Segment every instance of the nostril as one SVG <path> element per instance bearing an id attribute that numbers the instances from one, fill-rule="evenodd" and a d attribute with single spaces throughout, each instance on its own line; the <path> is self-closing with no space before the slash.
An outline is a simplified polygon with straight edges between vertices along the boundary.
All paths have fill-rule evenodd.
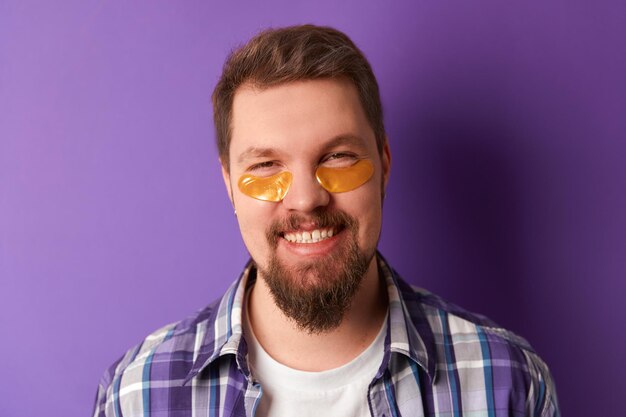
<path id="1" fill-rule="evenodd" d="M 330 201 L 329 194 L 317 181 L 314 176 L 304 178 L 294 174 L 292 183 L 288 192 L 283 200 L 283 203 L 286 208 L 302 211 L 311 211 L 317 207 L 326 206 Z"/>

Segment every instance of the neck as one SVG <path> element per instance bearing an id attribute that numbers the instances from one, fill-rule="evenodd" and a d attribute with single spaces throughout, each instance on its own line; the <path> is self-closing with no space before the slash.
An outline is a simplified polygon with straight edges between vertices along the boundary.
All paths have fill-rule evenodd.
<path id="1" fill-rule="evenodd" d="M 379 277 L 376 257 L 374 256 L 349 308 L 338 327 L 326 332 L 313 334 L 301 329 L 276 306 L 270 291 L 260 272 L 257 281 L 248 296 L 248 321 L 257 339 L 266 352 L 279 362 L 292 368 L 307 371 L 321 371 L 336 368 L 352 360 L 362 352 L 372 343 L 386 318 L 387 302 L 386 284 Z"/>

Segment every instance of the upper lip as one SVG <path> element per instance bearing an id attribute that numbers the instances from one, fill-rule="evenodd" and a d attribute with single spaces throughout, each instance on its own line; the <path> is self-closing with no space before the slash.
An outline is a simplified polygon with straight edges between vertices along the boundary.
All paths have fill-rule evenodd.
<path id="1" fill-rule="evenodd" d="M 322 226 L 304 227 L 302 226 L 295 229 L 286 230 L 281 233 L 283 237 L 287 234 L 300 234 L 304 232 L 312 232 L 315 230 L 332 230 L 334 234 L 335 234 L 341 230 L 341 227 L 337 226 Z"/>
<path id="2" fill-rule="evenodd" d="M 339 219 L 333 221 L 329 218 L 325 220 L 322 218 L 318 219 L 314 217 L 312 218 L 298 218 L 293 217 L 285 219 L 281 226 L 277 227 L 275 233 L 279 236 L 284 237 L 285 234 L 292 233 L 300 233 L 308 232 L 310 233 L 316 230 L 328 230 L 332 229 L 335 234 L 340 232 L 346 225 Z"/>
<path id="3" fill-rule="evenodd" d="M 286 230 L 282 233 L 284 234 L 289 233 L 294 233 L 311 232 L 315 230 L 331 230 L 329 229 L 335 230 L 338 228 L 330 226 L 325 227 L 317 226 L 319 227 L 305 228 L 301 228 Z"/>
<path id="4" fill-rule="evenodd" d="M 296 228 L 289 230 L 284 232 L 311 231 L 318 229 L 321 229 L 326 228 L 314 222 L 302 222 L 298 224 L 297 224 Z"/>

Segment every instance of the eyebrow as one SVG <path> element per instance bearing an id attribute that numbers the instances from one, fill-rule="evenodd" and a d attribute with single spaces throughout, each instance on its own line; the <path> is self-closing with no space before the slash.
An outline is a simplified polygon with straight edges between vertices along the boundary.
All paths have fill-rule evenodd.
<path id="1" fill-rule="evenodd" d="M 341 134 L 334 137 L 323 145 L 322 149 L 326 150 L 346 145 L 362 147 L 364 146 L 364 141 L 361 137 L 351 134 Z M 238 163 L 242 163 L 247 160 L 256 158 L 273 157 L 281 152 L 274 148 L 268 147 L 259 147 L 251 146 L 241 153 L 237 159 Z"/>
<path id="2" fill-rule="evenodd" d="M 250 147 L 243 151 L 238 158 L 238 162 L 241 163 L 248 159 L 268 157 L 276 155 L 277 151 L 272 148 L 254 147 Z"/>
<path id="3" fill-rule="evenodd" d="M 328 149 L 346 145 L 351 145 L 360 147 L 364 146 L 364 139 L 358 136 L 351 134 L 343 134 L 334 137 L 324 145 L 323 149 Z"/>

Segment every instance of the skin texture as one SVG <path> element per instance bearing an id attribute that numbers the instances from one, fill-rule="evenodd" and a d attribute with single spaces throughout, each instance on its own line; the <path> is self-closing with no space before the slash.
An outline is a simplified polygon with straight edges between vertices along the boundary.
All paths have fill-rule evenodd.
<path id="1" fill-rule="evenodd" d="M 236 212 L 243 240 L 259 270 L 259 278 L 249 297 L 249 319 L 258 340 L 268 353 L 283 364 L 299 369 L 315 371 L 334 368 L 351 360 L 367 347 L 379 330 L 386 311 L 386 291 L 379 279 L 374 255 L 382 225 L 382 196 L 389 176 L 390 154 L 386 144 L 382 156 L 377 151 L 374 134 L 361 107 L 355 87 L 347 81 L 334 79 L 300 81 L 261 89 L 248 85 L 238 88 L 233 105 L 232 137 L 230 148 L 230 172 L 223 168 L 224 181 Z M 329 268 L 334 266 L 327 261 L 335 254 L 345 251 L 353 242 L 367 259 L 366 271 L 338 325 L 323 332 L 311 332 L 300 327 L 278 307 L 262 274 L 269 269 L 272 259 L 278 260 L 286 271 L 309 271 L 305 273 L 283 277 L 301 290 L 324 287 L 334 274 L 318 274 L 313 266 L 326 262 Z M 332 238 L 314 244 L 290 243 L 278 235 L 267 236 L 273 226 L 290 224 L 287 219 L 299 219 L 296 223 L 300 231 L 318 228 L 316 212 L 343 213 L 356 222 L 356 228 L 338 230 Z M 353 164 L 360 159 L 370 159 L 375 167 L 372 178 L 355 190 L 331 194 L 321 186 L 314 175 L 318 167 L 339 168 Z M 237 179 L 244 175 L 270 176 L 282 171 L 288 171 L 294 174 L 289 191 L 279 203 L 258 200 L 245 195 L 236 186 Z"/>

